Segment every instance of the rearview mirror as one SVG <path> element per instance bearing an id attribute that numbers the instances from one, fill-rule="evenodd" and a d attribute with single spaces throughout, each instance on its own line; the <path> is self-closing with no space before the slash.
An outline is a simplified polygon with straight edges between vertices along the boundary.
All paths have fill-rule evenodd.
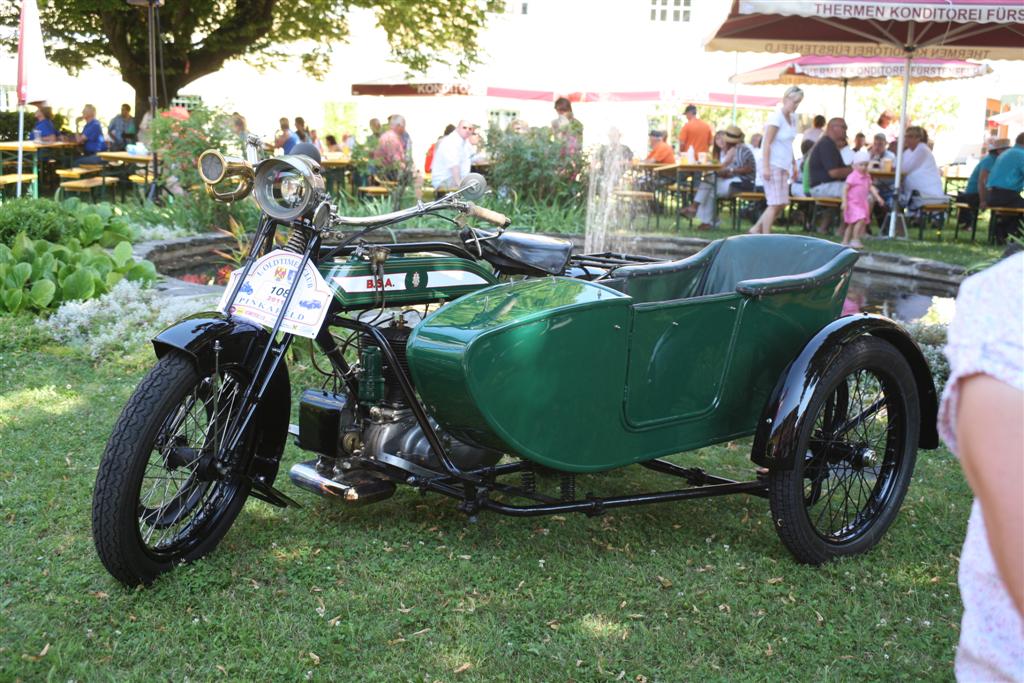
<path id="1" fill-rule="evenodd" d="M 459 193 L 462 198 L 471 201 L 476 201 L 483 197 L 487 189 L 486 179 L 480 173 L 470 173 L 462 181 L 459 188 Z"/>

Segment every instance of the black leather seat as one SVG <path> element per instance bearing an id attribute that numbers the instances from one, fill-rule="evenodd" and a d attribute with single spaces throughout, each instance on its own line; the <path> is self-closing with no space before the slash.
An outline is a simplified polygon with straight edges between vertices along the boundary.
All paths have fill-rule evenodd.
<path id="1" fill-rule="evenodd" d="M 479 240 L 482 257 L 503 273 L 539 276 L 563 274 L 569 261 L 573 246 L 570 241 L 536 234 L 511 231 L 506 231 L 494 238 Z M 464 234 L 463 238 L 471 252 L 476 252 L 477 242 Z"/>

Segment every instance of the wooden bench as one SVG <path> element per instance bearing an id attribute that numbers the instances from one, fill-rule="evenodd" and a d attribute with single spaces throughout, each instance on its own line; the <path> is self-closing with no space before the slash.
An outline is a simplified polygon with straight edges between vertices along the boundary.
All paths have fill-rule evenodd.
<path id="1" fill-rule="evenodd" d="M 952 211 L 955 218 L 954 225 L 955 223 L 954 241 L 958 240 L 958 232 L 962 224 L 965 229 L 970 227 L 971 233 L 971 241 L 975 241 L 978 217 L 980 212 L 978 208 L 964 202 L 954 202 L 952 205 Z M 962 220 L 965 211 L 970 212 L 970 219 L 966 221 Z"/>
<path id="2" fill-rule="evenodd" d="M 841 213 L 842 199 L 834 197 L 811 197 L 813 204 L 811 219 L 810 223 L 812 228 L 816 228 L 817 222 L 817 213 L 819 209 L 823 209 L 827 211 L 835 211 L 839 219 L 840 228 L 842 223 L 842 217 Z M 831 225 L 831 219 L 825 231 L 828 232 Z"/>
<path id="3" fill-rule="evenodd" d="M 788 208 L 787 233 L 789 228 L 789 223 L 792 219 L 792 213 L 794 209 L 800 212 L 802 219 L 802 230 L 806 232 L 811 232 L 811 220 L 814 206 L 815 198 L 803 196 L 791 196 Z"/>
<path id="4" fill-rule="evenodd" d="M 16 186 L 20 177 L 20 182 L 28 189 L 35 183 L 36 179 L 35 175 L 31 173 L 12 173 L 0 175 L 0 193 L 9 186 Z M 27 196 L 23 190 L 22 196 Z"/>
<path id="5" fill-rule="evenodd" d="M 17 184 L 19 177 L 22 184 L 27 184 L 35 181 L 35 175 L 30 173 L 13 173 L 9 174 L 0 175 L 0 186 L 4 186 Z"/>
<path id="6" fill-rule="evenodd" d="M 1024 220 L 1024 207 L 990 207 L 989 243 L 997 243 L 997 237 L 1004 237 L 1012 231 L 1008 229 L 1004 231 L 997 230 L 1003 221 L 1010 223 L 1015 219 L 1019 223 Z"/>
<path id="7" fill-rule="evenodd" d="M 613 197 L 618 201 L 622 202 L 629 207 L 629 222 L 631 227 L 635 217 L 642 212 L 647 216 L 647 227 L 650 228 L 650 211 L 656 199 L 654 191 L 639 190 L 619 189 L 613 191 Z M 637 209 L 638 206 L 642 207 L 642 211 Z"/>
<path id="8" fill-rule="evenodd" d="M 742 191 L 731 197 L 726 198 L 730 203 L 730 208 L 733 219 L 733 231 L 738 233 L 740 222 L 740 213 L 743 202 L 751 203 L 764 201 L 766 198 L 764 192 L 746 191 Z"/>
<path id="9" fill-rule="evenodd" d="M 90 197 L 94 199 L 96 190 L 99 189 L 101 196 L 105 188 L 116 186 L 119 181 L 119 178 L 107 177 L 92 177 L 83 179 L 61 182 L 58 192 L 62 193 L 70 192 L 79 193 L 89 192 Z"/>
<path id="10" fill-rule="evenodd" d="M 85 177 L 93 175 L 99 172 L 100 168 L 91 168 L 82 166 L 64 169 L 58 169 L 55 171 L 57 176 L 63 179 L 77 180 Z"/>
<path id="11" fill-rule="evenodd" d="M 923 233 L 926 225 L 930 219 L 937 225 L 936 230 L 937 230 L 938 238 L 941 242 L 941 231 L 947 220 L 950 212 L 951 206 L 951 202 L 943 202 L 923 205 L 919 207 L 920 215 L 918 219 L 919 235 L 919 240 L 924 240 Z"/>
<path id="12" fill-rule="evenodd" d="M 390 195 L 391 190 L 385 186 L 379 185 L 374 185 L 370 186 L 362 186 L 357 188 L 357 195 L 361 197 L 386 197 Z"/>

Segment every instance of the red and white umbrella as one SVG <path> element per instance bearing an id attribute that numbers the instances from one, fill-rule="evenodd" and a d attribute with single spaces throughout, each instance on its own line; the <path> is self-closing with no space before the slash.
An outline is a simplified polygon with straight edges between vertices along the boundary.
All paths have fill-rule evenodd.
<path id="1" fill-rule="evenodd" d="M 895 77 L 903 78 L 906 70 L 905 59 L 892 57 L 874 58 L 839 56 L 807 55 L 783 61 L 733 76 L 729 81 L 742 84 L 777 85 L 809 85 L 829 83 L 842 84 L 844 88 L 843 109 L 845 116 L 846 104 L 846 89 L 851 82 L 856 85 L 877 85 Z M 933 81 L 979 77 L 991 73 L 992 69 L 988 65 L 960 60 L 928 59 L 915 59 L 911 64 L 910 80 L 916 82 Z"/>
<path id="2" fill-rule="evenodd" d="M 35 0 L 22 0 L 19 26 L 17 91 L 19 110 L 19 123 L 16 194 L 19 198 L 21 194 L 21 177 L 23 166 L 24 110 L 25 103 L 45 100 L 43 79 L 46 68 L 46 62 L 38 10 Z"/>
<path id="3" fill-rule="evenodd" d="M 1024 59 L 1024 0 L 834 0 L 827 2 L 808 0 L 734 0 L 729 15 L 705 45 L 708 50 L 772 52 L 854 57 L 902 57 L 905 64 L 902 114 L 897 153 L 896 191 L 900 188 L 904 134 L 907 123 L 907 101 L 913 62 L 918 59 Z M 890 237 L 895 233 L 895 211 L 890 226 Z"/>

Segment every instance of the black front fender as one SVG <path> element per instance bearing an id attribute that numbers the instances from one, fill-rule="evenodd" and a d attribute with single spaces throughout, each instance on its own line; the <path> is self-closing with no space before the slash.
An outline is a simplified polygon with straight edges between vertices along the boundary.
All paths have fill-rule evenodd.
<path id="1" fill-rule="evenodd" d="M 152 341 L 158 359 L 176 350 L 191 357 L 199 374 L 213 373 L 216 363 L 238 365 L 251 373 L 270 339 L 269 332 L 260 326 L 235 319 L 229 319 L 217 312 L 202 312 L 183 319 L 160 332 Z M 256 449 L 251 470 L 252 476 L 261 477 L 269 483 L 273 483 L 286 441 L 290 414 L 290 382 L 286 365 L 281 361 L 254 418 L 253 424 L 256 431 Z M 216 348 L 219 341 L 219 358 Z"/>
<path id="2" fill-rule="evenodd" d="M 920 405 L 919 447 L 927 449 L 936 448 L 939 442 L 936 425 L 938 401 L 931 373 L 923 354 L 917 344 L 902 327 L 888 318 L 869 314 L 859 314 L 839 318 L 820 330 L 782 374 L 768 401 L 759 421 L 750 458 L 756 463 L 773 470 L 784 470 L 793 468 L 799 429 L 806 416 L 809 401 L 827 369 L 846 344 L 863 335 L 868 334 L 884 339 L 901 352 L 911 367 L 917 388 Z"/>

